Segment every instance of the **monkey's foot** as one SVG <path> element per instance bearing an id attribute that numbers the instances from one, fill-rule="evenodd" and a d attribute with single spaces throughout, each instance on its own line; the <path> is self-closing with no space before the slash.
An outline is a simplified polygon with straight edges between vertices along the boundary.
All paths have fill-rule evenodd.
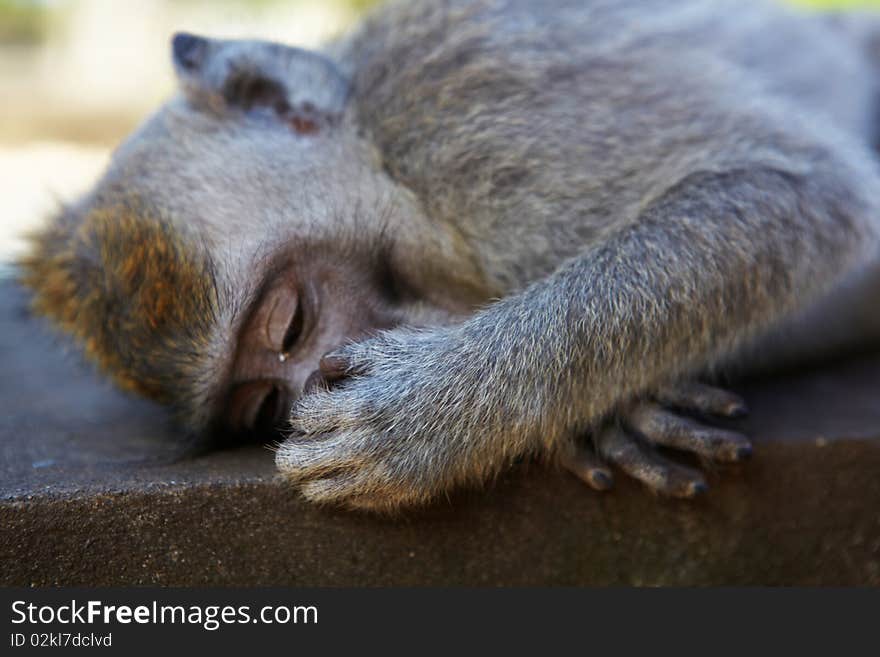
<path id="1" fill-rule="evenodd" d="M 739 417 L 746 413 L 745 403 L 735 394 L 699 383 L 689 383 L 663 391 L 652 400 L 639 402 L 601 428 L 593 439 L 595 452 L 580 445 L 562 458 L 562 465 L 596 490 L 608 490 L 613 484 L 613 475 L 606 462 L 617 466 L 628 475 L 640 481 L 656 493 L 673 497 L 690 498 L 708 489 L 705 480 L 700 472 L 676 463 L 656 453 L 651 446 L 661 446 L 689 452 L 702 458 L 717 462 L 738 462 L 748 458 L 753 450 L 749 440 L 739 433 L 707 426 L 682 414 L 690 412 L 706 416 Z"/>

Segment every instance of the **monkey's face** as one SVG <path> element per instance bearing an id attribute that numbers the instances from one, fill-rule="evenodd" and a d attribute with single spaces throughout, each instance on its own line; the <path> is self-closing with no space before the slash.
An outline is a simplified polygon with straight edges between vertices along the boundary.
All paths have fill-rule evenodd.
<path id="1" fill-rule="evenodd" d="M 380 330 L 411 320 L 413 316 L 387 271 L 365 254 L 350 254 L 346 261 L 340 262 L 336 253 L 319 249 L 298 251 L 295 259 L 270 269 L 264 277 L 262 285 L 243 317 L 237 332 L 235 351 L 229 373 L 228 399 L 218 419 L 222 426 L 235 432 L 266 436 L 286 421 L 291 402 L 300 395 L 311 377 L 313 385 L 324 378 L 317 370 L 322 355 L 350 340 L 358 340 Z"/>
<path id="2" fill-rule="evenodd" d="M 267 437 L 286 420 L 290 408 L 324 354 L 350 340 L 359 340 L 379 330 L 417 321 L 426 307 L 441 312 L 421 296 L 408 279 L 399 244 L 384 237 L 406 222 L 404 205 L 392 203 L 360 146 L 339 134 L 299 136 L 258 116 L 216 117 L 175 101 L 118 150 L 107 174 L 77 215 L 77 224 L 89 228 L 89 256 L 81 259 L 100 268 L 85 277 L 101 286 L 72 293 L 73 299 L 112 298 L 94 313 L 117 328 L 99 343 L 97 356 L 109 370 L 137 390 L 176 406 L 187 425 L 219 432 Z M 161 308 L 174 308 L 175 323 L 156 321 Z M 102 330 L 91 326 L 78 331 L 86 343 Z M 127 352 L 145 353 L 147 362 L 139 363 L 118 355 Z M 142 231 L 141 226 L 163 225 L 160 235 Z M 157 253 L 178 253 L 180 257 L 163 263 Z M 202 296 L 206 301 L 193 307 L 192 296 Z M 200 322 L 196 314 L 211 316 L 210 322 Z"/>
<path id="3" fill-rule="evenodd" d="M 125 387 L 171 405 L 185 425 L 199 433 L 208 428 L 265 435 L 285 421 L 288 409 L 317 368 L 322 355 L 344 343 L 399 324 L 440 323 L 482 301 L 485 293 L 463 288 L 457 279 L 473 281 L 473 264 L 458 254 L 456 238 L 427 223 L 415 202 L 385 175 L 374 151 L 360 136 L 345 106 L 346 82 L 326 59 L 271 44 L 214 42 L 182 36 L 174 40 L 175 59 L 185 93 L 172 100 L 117 150 L 107 172 L 91 194 L 67 209 L 34 240 L 34 250 L 25 263 L 25 280 L 35 291 L 34 307 L 82 340 L 88 354 Z"/>

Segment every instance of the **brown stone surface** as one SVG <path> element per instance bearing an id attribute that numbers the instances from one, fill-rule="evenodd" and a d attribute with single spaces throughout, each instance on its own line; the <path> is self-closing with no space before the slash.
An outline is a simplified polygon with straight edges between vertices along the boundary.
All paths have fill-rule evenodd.
<path id="1" fill-rule="evenodd" d="M 710 493 L 696 503 L 657 499 L 621 477 L 613 493 L 596 495 L 569 475 L 528 464 L 509 472 L 486 491 L 460 493 L 447 503 L 392 519 L 313 508 L 275 478 L 270 452 L 259 446 L 199 452 L 186 445 L 155 406 L 123 396 L 82 366 L 76 353 L 26 314 L 23 294 L 9 283 L 0 286 L 0 570 L 0 584 L 333 585 L 781 584 L 880 584 L 880 355 L 864 356 L 810 371 L 739 386 L 753 412 L 741 425 L 755 438 L 755 458 L 744 466 L 710 472 Z"/>

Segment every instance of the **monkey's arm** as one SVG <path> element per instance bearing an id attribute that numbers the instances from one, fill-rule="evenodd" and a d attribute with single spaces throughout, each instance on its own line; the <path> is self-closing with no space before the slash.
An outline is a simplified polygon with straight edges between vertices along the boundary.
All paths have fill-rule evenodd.
<path id="1" fill-rule="evenodd" d="M 813 179 L 761 168 L 691 175 L 648 206 L 636 221 L 522 293 L 502 300 L 458 326 L 426 331 L 394 330 L 368 342 L 346 346 L 338 353 L 348 377 L 335 389 L 305 396 L 294 410 L 294 434 L 279 450 L 277 460 L 282 471 L 301 484 L 308 498 L 371 508 L 393 507 L 429 499 L 460 483 L 484 479 L 524 452 L 564 451 L 578 432 L 595 427 L 633 397 L 700 370 L 825 290 L 875 248 L 874 207 L 846 182 L 846 172 L 824 169 Z M 622 448 L 619 441 L 602 431 L 599 448 L 609 453 Z"/>

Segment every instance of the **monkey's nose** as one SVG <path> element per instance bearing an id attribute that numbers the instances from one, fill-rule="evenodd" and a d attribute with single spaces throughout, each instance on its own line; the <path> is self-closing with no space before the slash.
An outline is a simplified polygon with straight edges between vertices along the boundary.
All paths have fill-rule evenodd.
<path id="1" fill-rule="evenodd" d="M 253 381 L 238 386 L 230 401 L 231 419 L 231 424 L 234 429 L 265 438 L 269 437 L 281 424 L 289 412 L 291 403 L 286 387 L 279 383 L 271 381 Z"/>

